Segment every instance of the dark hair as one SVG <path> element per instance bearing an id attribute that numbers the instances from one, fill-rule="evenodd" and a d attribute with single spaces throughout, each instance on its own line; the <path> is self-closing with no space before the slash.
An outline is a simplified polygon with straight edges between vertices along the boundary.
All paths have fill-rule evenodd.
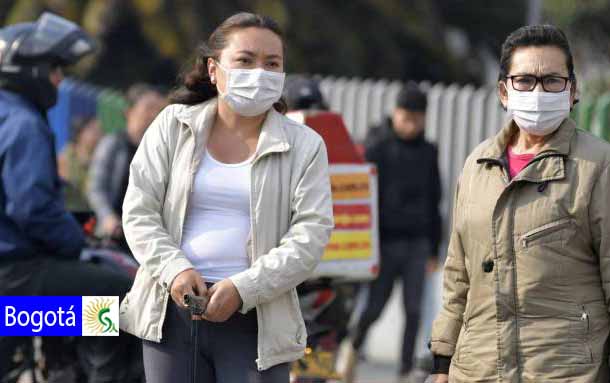
<path id="1" fill-rule="evenodd" d="M 269 17 L 251 13 L 243 12 L 234 15 L 225 20 L 221 25 L 216 28 L 210 36 L 207 42 L 204 42 L 199 45 L 196 59 L 193 67 L 185 71 L 180 75 L 179 79 L 182 84 L 170 94 L 170 102 L 182 104 L 193 105 L 206 101 L 217 96 L 218 93 L 215 85 L 211 83 L 208 73 L 207 64 L 209 57 L 219 61 L 221 51 L 227 46 L 229 35 L 237 30 L 253 27 L 265 29 L 269 30 L 277 35 L 281 40 L 285 51 L 285 44 L 282 31 L 277 23 Z M 273 107 L 283 114 L 287 109 L 284 99 L 280 99 Z"/>
<path id="2" fill-rule="evenodd" d="M 566 63 L 570 79 L 575 80 L 573 59 L 568 40 L 563 31 L 555 26 L 551 25 L 533 25 L 522 27 L 516 30 L 509 35 L 502 46 L 500 65 L 499 81 L 504 80 L 508 74 L 511 64 L 512 57 L 515 50 L 520 47 L 537 46 L 553 46 L 562 50 L 566 57 Z"/>
<path id="3" fill-rule="evenodd" d="M 130 86 L 125 93 L 125 97 L 129 108 L 133 107 L 144 95 L 151 93 L 157 93 L 162 96 L 165 94 L 161 88 L 145 83 L 137 83 Z"/>
<path id="4" fill-rule="evenodd" d="M 397 96 L 397 100 L 396 107 L 404 109 L 411 111 L 420 112 L 425 112 L 427 105 L 427 97 L 425 93 L 421 91 L 421 90 L 417 84 L 412 82 L 408 82 L 400 91 Z"/>

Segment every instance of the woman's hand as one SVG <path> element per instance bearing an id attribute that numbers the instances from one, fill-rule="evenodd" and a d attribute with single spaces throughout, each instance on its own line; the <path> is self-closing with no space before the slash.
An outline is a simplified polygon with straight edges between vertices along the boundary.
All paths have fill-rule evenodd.
<path id="1" fill-rule="evenodd" d="M 184 294 L 190 294 L 200 296 L 204 296 L 208 294 L 204 279 L 195 269 L 187 269 L 177 275 L 174 279 L 170 288 L 171 297 L 178 306 L 182 308 L 187 308 L 184 304 Z M 199 317 L 195 318 L 192 319 L 200 319 Z"/>
<path id="2" fill-rule="evenodd" d="M 208 293 L 209 300 L 205 314 L 203 315 L 203 319 L 213 322 L 223 322 L 230 318 L 240 307 L 242 303 L 242 300 L 236 287 L 230 279 L 225 279 L 211 286 Z"/>

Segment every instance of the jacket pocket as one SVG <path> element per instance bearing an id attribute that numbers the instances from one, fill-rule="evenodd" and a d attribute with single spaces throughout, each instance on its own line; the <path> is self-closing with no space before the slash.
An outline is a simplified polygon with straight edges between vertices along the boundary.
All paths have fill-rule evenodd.
<path id="1" fill-rule="evenodd" d="M 466 333 L 467 333 L 466 327 L 467 327 L 465 322 L 464 322 L 458 337 L 457 341 L 453 358 L 453 361 L 459 363 L 463 361 L 464 357 L 464 351 L 463 347 L 465 342 Z"/>
<path id="2" fill-rule="evenodd" d="M 598 362 L 604 359 L 605 357 L 606 340 L 610 331 L 610 319 L 608 313 L 606 304 L 602 301 L 597 301 L 584 304 L 583 310 L 587 315 L 587 334 L 586 341 L 591 353 L 594 362 Z"/>
<path id="3" fill-rule="evenodd" d="M 520 314 L 519 326 L 520 340 L 520 350 L 526 365 L 537 366 L 552 369 L 552 366 L 569 366 L 593 363 L 593 356 L 590 344 L 590 315 L 585 306 L 563 302 L 538 301 L 537 310 L 532 306 L 529 313 Z"/>
<path id="4" fill-rule="evenodd" d="M 480 368 L 479 361 L 472 354 L 472 347 L 482 347 L 482 345 L 473 345 L 472 335 L 465 322 L 460 332 L 456 346 L 454 356 L 452 363 L 456 365 L 460 370 L 473 372 Z"/>
<path id="5" fill-rule="evenodd" d="M 592 350 L 589 343 L 591 332 L 591 318 L 589 313 L 584 305 L 579 307 L 579 313 L 578 318 L 574 318 L 575 330 L 573 336 L 574 341 L 576 341 L 582 353 L 583 363 L 593 363 L 593 355 Z"/>
<path id="6" fill-rule="evenodd" d="M 523 249 L 542 244 L 565 239 L 565 235 L 562 235 L 564 230 L 565 229 L 573 225 L 573 221 L 571 217 L 566 217 L 541 226 L 527 232 L 520 237 L 520 244 Z"/>
<path id="7" fill-rule="evenodd" d="M 289 291 L 270 302 L 259 306 L 258 312 L 260 321 L 263 323 L 263 329 L 259 331 L 259 336 L 262 335 L 264 344 L 263 350 L 265 355 L 269 356 L 290 354 L 303 351 L 305 347 L 306 335 L 300 313 L 295 311 L 294 298 L 294 293 Z"/>
<path id="8" fill-rule="evenodd" d="M 301 346 L 305 346 L 307 339 L 307 332 L 300 306 L 298 295 L 296 288 L 291 290 L 292 304 L 293 308 L 293 312 L 295 315 L 295 320 L 297 324 L 296 339 L 297 343 Z"/>

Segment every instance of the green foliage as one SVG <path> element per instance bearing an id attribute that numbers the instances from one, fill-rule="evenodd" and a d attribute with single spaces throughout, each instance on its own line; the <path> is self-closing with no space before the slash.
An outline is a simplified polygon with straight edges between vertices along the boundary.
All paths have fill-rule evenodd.
<path id="1" fill-rule="evenodd" d="M 272 16 L 284 28 L 287 45 L 287 71 L 313 73 L 325 75 L 427 80 L 438 82 L 480 83 L 483 79 L 481 49 L 497 52 L 504 37 L 524 21 L 524 0 L 507 1 L 501 0 L 353 0 L 348 2 L 335 0 L 230 0 L 216 1 L 184 0 L 17 0 L 0 3 L 0 15 L 6 23 L 35 19 L 43 10 L 51 10 L 79 22 L 99 39 L 102 48 L 94 58 L 80 68 L 86 79 L 99 84 L 123 88 L 135 81 L 146 81 L 170 86 L 174 84 L 177 71 L 194 54 L 196 45 L 207 37 L 225 18 L 239 11 L 253 11 Z M 464 31 L 472 48 L 465 57 L 455 57 L 445 42 L 448 27 Z"/>

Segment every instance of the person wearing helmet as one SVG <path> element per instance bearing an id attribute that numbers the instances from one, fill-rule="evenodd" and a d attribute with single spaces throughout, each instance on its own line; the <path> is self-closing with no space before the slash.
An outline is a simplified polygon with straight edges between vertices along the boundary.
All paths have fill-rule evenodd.
<path id="1" fill-rule="evenodd" d="M 289 111 L 298 110 L 329 110 L 325 102 L 317 81 L 313 79 L 301 76 L 290 78 L 287 83 L 284 92 L 284 97 Z"/>
<path id="2" fill-rule="evenodd" d="M 56 15 L 45 13 L 36 22 L 13 25 L 0 29 L 0 295 L 90 295 L 109 296 L 124 295 L 131 285 L 129 278 L 110 272 L 98 265 L 79 262 L 80 253 L 85 243 L 84 235 L 78 223 L 65 209 L 57 168 L 53 135 L 46 118 L 46 111 L 56 103 L 59 84 L 63 77 L 62 67 L 76 63 L 82 56 L 94 51 L 94 41 L 77 25 Z M 120 338 L 82 338 L 80 355 L 87 366 L 90 382 L 120 382 L 125 374 L 123 350 L 130 339 L 122 335 Z M 20 339 L 13 337 L 0 337 L 0 381 L 11 367 L 12 354 Z M 47 355 L 48 362 L 55 355 Z"/>

